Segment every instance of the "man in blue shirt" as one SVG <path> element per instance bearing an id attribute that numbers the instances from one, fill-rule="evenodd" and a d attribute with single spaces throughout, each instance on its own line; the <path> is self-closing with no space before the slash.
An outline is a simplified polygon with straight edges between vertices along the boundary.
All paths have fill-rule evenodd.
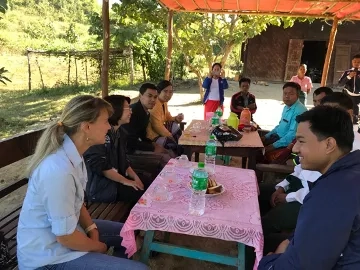
<path id="1" fill-rule="evenodd" d="M 265 147 L 265 154 L 280 148 L 285 148 L 295 139 L 295 135 L 297 126 L 296 117 L 301 114 L 307 110 L 305 106 L 298 100 L 301 89 L 300 85 L 294 82 L 286 82 L 283 87 L 283 101 L 285 105 L 282 114 L 281 118 L 278 125 L 271 131 L 261 138 Z"/>
<path id="2" fill-rule="evenodd" d="M 353 146 L 354 135 L 352 122 L 349 113 L 339 108 L 327 106 L 319 106 L 297 117 L 298 126 L 296 136 L 297 141 L 292 150 L 299 154 L 301 166 L 304 170 L 319 171 L 322 175 L 315 183 L 309 194 L 305 198 L 298 217 L 297 226 L 291 241 L 285 240 L 274 253 L 264 257 L 260 262 L 258 270 L 273 270 L 304 269 L 308 270 L 327 269 L 336 270 L 340 269 L 355 270 L 360 268 L 360 187 L 359 183 L 360 175 L 360 150 L 350 152 Z"/>

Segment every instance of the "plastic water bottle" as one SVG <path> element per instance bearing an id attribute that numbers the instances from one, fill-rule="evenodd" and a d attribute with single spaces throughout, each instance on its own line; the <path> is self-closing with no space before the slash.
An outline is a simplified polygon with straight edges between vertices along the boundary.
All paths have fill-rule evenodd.
<path id="1" fill-rule="evenodd" d="M 220 119 L 222 118 L 223 114 L 223 112 L 220 106 L 219 106 L 216 111 L 215 113 L 217 114 Z"/>
<path id="2" fill-rule="evenodd" d="M 211 118 L 211 124 L 212 128 L 214 128 L 220 124 L 220 119 L 217 113 L 216 112 L 212 115 L 214 116 Z"/>
<path id="3" fill-rule="evenodd" d="M 204 214 L 205 210 L 205 195 L 207 188 L 208 177 L 208 173 L 205 171 L 203 162 L 199 162 L 198 165 L 198 169 L 195 169 L 192 175 L 192 192 L 189 207 L 189 211 L 191 215 L 193 215 L 200 216 Z"/>
<path id="4" fill-rule="evenodd" d="M 216 155 L 217 145 L 214 135 L 211 135 L 209 140 L 206 142 L 205 151 L 205 167 L 207 172 L 211 175 L 213 175 L 215 172 Z"/>

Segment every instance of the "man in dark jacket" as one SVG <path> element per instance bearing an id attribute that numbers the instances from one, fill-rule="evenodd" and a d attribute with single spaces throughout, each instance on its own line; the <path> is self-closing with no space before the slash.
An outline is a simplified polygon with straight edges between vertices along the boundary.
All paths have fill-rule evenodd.
<path id="1" fill-rule="evenodd" d="M 358 54 L 353 57 L 352 62 L 352 68 L 348 70 L 345 71 L 339 80 L 339 84 L 344 87 L 344 88 L 343 92 L 347 94 L 352 98 L 354 105 L 353 109 L 354 111 L 354 123 L 356 123 L 357 125 L 359 113 L 359 108 L 358 106 L 360 102 L 360 54 Z"/>
<path id="2" fill-rule="evenodd" d="M 260 261 L 259 270 L 291 270 L 304 269 L 309 270 L 344 269 L 353 270 L 360 269 L 360 177 L 360 150 L 349 153 L 352 148 L 354 139 L 353 126 L 349 114 L 345 111 L 339 108 L 327 106 L 318 106 L 311 110 L 303 113 L 297 117 L 298 125 L 296 136 L 297 141 L 292 150 L 299 155 L 302 168 L 308 170 L 319 171 L 322 175 L 315 183 L 311 191 L 305 198 L 299 214 L 297 225 L 294 235 L 291 240 L 285 240 L 274 253 L 266 256 Z"/>
<path id="3" fill-rule="evenodd" d="M 135 169 L 147 171 L 152 171 L 156 164 L 160 162 L 162 169 L 171 158 L 168 151 L 164 148 L 148 139 L 146 135 L 146 129 L 149 123 L 149 119 L 150 115 L 148 110 L 154 108 L 158 95 L 157 89 L 154 84 L 146 83 L 140 87 L 140 97 L 138 102 L 131 105 L 132 113 L 130 121 L 128 124 L 123 125 L 123 127 L 127 132 L 127 150 L 128 158 L 133 165 Z"/>

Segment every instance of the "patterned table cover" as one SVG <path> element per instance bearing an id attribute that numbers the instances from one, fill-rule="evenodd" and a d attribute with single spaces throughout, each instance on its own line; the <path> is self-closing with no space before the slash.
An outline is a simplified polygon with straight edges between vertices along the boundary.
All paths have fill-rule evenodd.
<path id="1" fill-rule="evenodd" d="M 209 131 L 208 133 L 209 128 L 208 121 L 202 120 L 193 120 L 190 124 L 185 130 L 179 140 L 179 145 L 188 145 L 205 146 L 206 142 L 209 137 Z M 243 137 L 238 141 L 230 141 L 225 143 L 224 147 L 246 147 L 263 148 L 264 146 L 259 135 L 257 131 L 252 131 L 254 132 L 242 133 Z M 194 124 L 198 126 L 198 128 L 194 128 Z M 222 145 L 218 142 L 218 147 Z"/>
<path id="2" fill-rule="evenodd" d="M 180 168 L 175 166 L 175 170 L 178 180 L 171 184 L 165 182 L 159 175 L 132 210 L 120 233 L 123 238 L 122 245 L 126 248 L 126 252 L 130 258 L 137 250 L 134 233 L 135 230 L 154 230 L 221 239 L 223 240 L 239 242 L 255 248 L 257 258 L 254 269 L 257 269 L 257 266 L 262 256 L 263 246 L 263 237 L 258 200 L 258 188 L 256 176 L 253 170 L 242 169 L 216 165 L 216 181 L 225 187 L 225 192 L 218 196 L 206 198 L 206 208 L 204 216 L 194 216 L 189 214 L 189 204 L 191 192 L 189 188 L 190 178 L 191 174 L 189 168 Z M 156 184 L 162 184 L 167 185 L 171 200 L 166 202 L 160 202 L 150 196 Z M 167 170 L 169 166 L 174 167 L 176 160 L 171 160 L 164 170 Z M 192 163 L 192 167 L 196 167 L 196 163 Z"/>

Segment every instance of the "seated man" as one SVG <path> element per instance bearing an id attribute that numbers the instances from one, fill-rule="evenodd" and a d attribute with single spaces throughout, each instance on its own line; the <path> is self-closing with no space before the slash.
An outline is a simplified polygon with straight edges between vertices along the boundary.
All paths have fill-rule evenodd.
<path id="1" fill-rule="evenodd" d="M 327 87 L 320 87 L 316 89 L 313 94 L 313 104 L 315 107 L 321 104 L 321 101 L 324 97 L 329 95 L 333 93 L 333 91 L 331 88 Z M 289 165 L 298 165 L 299 163 L 298 159 L 296 156 L 294 159 L 290 158 L 291 159 L 288 159 L 286 163 Z M 295 144 L 296 140 L 295 139 L 292 143 L 291 147 Z M 294 153 L 293 155 L 295 155 Z"/>
<path id="2" fill-rule="evenodd" d="M 183 114 L 179 114 L 175 117 L 170 114 L 167 103 L 170 101 L 173 95 L 173 88 L 171 82 L 163 79 L 157 86 L 159 96 L 154 107 L 150 112 L 150 123 L 147 129 L 147 135 L 149 139 L 166 148 L 172 151 L 175 157 L 183 153 L 183 148 L 178 145 L 178 140 L 181 136 L 182 132 L 179 125 L 184 118 Z"/>
<path id="3" fill-rule="evenodd" d="M 238 118 L 240 118 L 241 113 L 244 108 L 249 108 L 249 109 L 251 113 L 251 119 L 253 122 L 253 114 L 256 112 L 257 108 L 255 97 L 253 94 L 249 93 L 250 83 L 251 85 L 251 80 L 245 77 L 240 79 L 239 84 L 239 89 L 240 91 L 232 96 L 231 101 L 231 111 L 238 115 Z"/>
<path id="4" fill-rule="evenodd" d="M 320 105 L 321 101 L 324 97 L 333 93 L 333 90 L 331 88 L 327 87 L 320 87 L 316 89 L 313 94 L 313 105 L 316 106 Z"/>
<path id="5" fill-rule="evenodd" d="M 276 160 L 281 155 L 281 151 L 286 151 L 290 155 L 292 150 L 287 148 L 291 142 L 295 139 L 295 135 L 297 126 L 296 117 L 307 110 L 305 106 L 298 100 L 299 94 L 301 90 L 300 85 L 294 82 L 286 82 L 283 87 L 283 101 L 285 104 L 279 124 L 271 131 L 261 138 L 263 143 L 265 147 L 265 162 L 272 163 L 277 163 Z"/>
<path id="6" fill-rule="evenodd" d="M 291 231 L 295 229 L 299 211 L 305 197 L 311 189 L 314 182 L 321 176 L 320 172 L 303 170 L 300 164 L 294 167 L 294 173 L 290 175 L 284 180 L 277 185 L 264 183 L 260 185 L 260 191 L 259 202 L 262 215 L 262 221 L 265 243 L 264 254 L 277 247 L 279 243 L 287 237 L 278 240 L 280 242 L 272 243 L 267 238 L 273 238 L 269 235 L 275 233 L 280 233 L 284 231 Z M 333 94 L 326 96 L 322 99 L 321 104 L 326 106 L 339 107 L 347 111 L 352 118 L 353 112 L 353 104 L 351 99 L 346 94 L 338 92 L 333 93 Z M 354 139 L 353 150 L 357 150 L 360 149 L 360 135 L 354 129 Z"/>
<path id="7" fill-rule="evenodd" d="M 148 110 L 154 108 L 158 95 L 156 86 L 154 84 L 146 83 L 140 87 L 139 92 L 140 94 L 139 101 L 131 105 L 132 114 L 129 123 L 122 126 L 127 132 L 127 155 L 130 162 L 135 169 L 147 171 L 157 175 L 162 168 L 166 165 L 171 158 L 168 151 L 163 147 L 153 142 L 147 138 L 146 130 L 149 123 L 150 114 Z"/>
<path id="8" fill-rule="evenodd" d="M 354 137 L 352 121 L 348 113 L 341 108 L 326 106 L 319 106 L 297 117 L 298 125 L 296 136 L 297 141 L 292 150 L 299 154 L 301 166 L 304 170 L 318 171 L 322 174 L 304 200 L 298 219 L 294 235 L 291 241 L 285 240 L 273 254 L 266 256 L 262 259 L 258 268 L 259 270 L 278 269 L 355 269 L 360 269 L 360 256 L 358 251 L 360 247 L 360 236 L 359 232 L 360 222 L 360 195 L 360 187 L 358 183 L 360 176 L 360 151 L 350 152 L 353 146 Z"/>

